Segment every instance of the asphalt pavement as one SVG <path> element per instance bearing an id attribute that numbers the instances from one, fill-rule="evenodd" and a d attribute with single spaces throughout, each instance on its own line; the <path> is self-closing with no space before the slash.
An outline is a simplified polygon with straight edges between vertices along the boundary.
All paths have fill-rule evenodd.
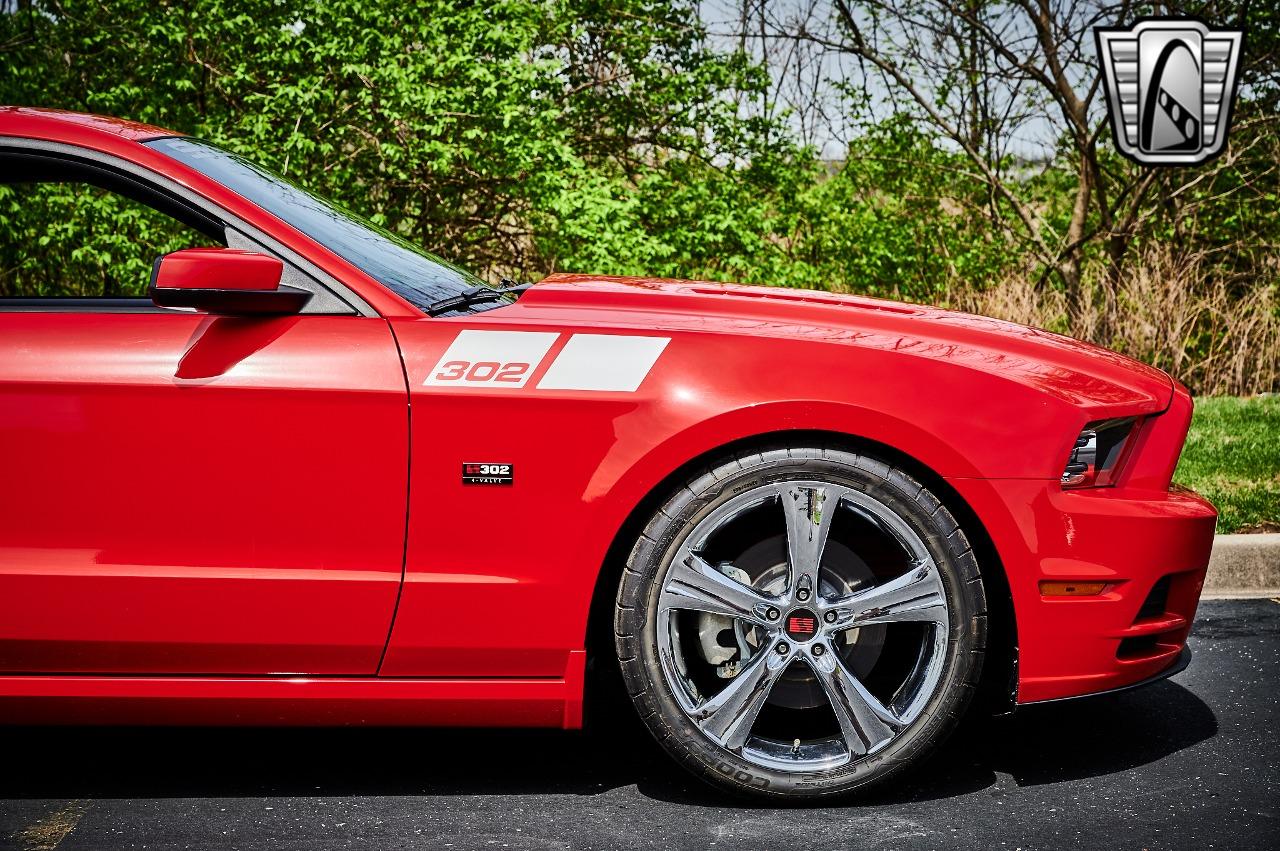
<path id="1" fill-rule="evenodd" d="M 0 847 L 17 849 L 254 848 L 592 849 L 737 847 L 813 851 L 847 848 L 1280 848 L 1280 602 L 1261 599 L 1204 601 L 1192 635 L 1193 663 L 1175 678 L 1132 692 L 1021 710 L 1011 717 L 971 722 L 913 776 L 856 803 L 818 808 L 760 808 L 724 797 L 685 776 L 632 727 L 604 735 L 533 731 L 0 728 Z"/>

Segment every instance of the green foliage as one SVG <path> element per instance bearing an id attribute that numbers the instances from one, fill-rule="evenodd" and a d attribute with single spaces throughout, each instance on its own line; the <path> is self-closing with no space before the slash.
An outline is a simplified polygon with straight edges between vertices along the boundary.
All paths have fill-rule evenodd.
<path id="1" fill-rule="evenodd" d="M 696 277 L 896 296 L 923 301 L 937 300 L 958 279 L 992 279 L 1006 272 L 1016 260 L 1007 239 L 991 234 L 980 209 L 986 201 L 978 183 L 965 177 L 961 159 L 939 149 L 920 133 L 899 121 L 874 127 L 850 149 L 849 160 L 836 170 L 799 151 L 758 150 L 746 166 L 725 167 L 701 158 L 674 158 L 625 182 L 588 176 L 573 186 L 539 228 L 538 245 L 558 266 L 588 272 Z"/>
<path id="2" fill-rule="evenodd" d="M 132 0 L 29 3 L 0 19 L 0 44 L 17 45 L 0 53 L 0 102 L 60 107 L 123 116 L 202 136 L 272 167 L 436 253 L 490 275 L 538 276 L 557 270 L 701 277 L 933 298 L 957 276 L 993 277 L 1009 262 L 1008 244 L 981 227 L 982 193 L 958 174 L 963 166 L 906 124 L 891 122 L 857 142 L 844 169 L 832 169 L 795 145 L 778 126 L 739 113 L 733 95 L 755 96 L 768 81 L 741 55 L 710 50 L 692 2 L 527 0 L 434 4 L 430 14 L 406 14 L 401 3 L 375 0 L 359 3 Z M 98 193 L 77 205 L 82 224 L 104 221 L 115 200 Z M 120 256 L 134 232 L 112 237 L 106 230 L 94 237 Z M 170 240 L 141 241 L 149 250 Z"/>
<path id="3" fill-rule="evenodd" d="M 1251 398 L 1211 397 L 1198 399 L 1187 443 L 1174 480 L 1193 488 L 1211 500 L 1219 510 L 1218 531 L 1222 533 L 1241 531 L 1280 531 L 1280 396 L 1271 395 Z"/>
<path id="4" fill-rule="evenodd" d="M 211 245 L 206 238 L 163 214 L 129 199 L 86 186 L 61 184 L 0 185 L 0 231 L 6 235 L 0 242 L 0 296 L 144 296 L 154 257 L 183 248 Z"/>
<path id="5" fill-rule="evenodd" d="M 483 271 L 536 274 L 612 256 L 614 248 L 625 248 L 624 264 L 668 256 L 675 264 L 721 245 L 687 229 L 689 216 L 646 195 L 667 190 L 681 169 L 707 173 L 713 194 L 735 193 L 745 179 L 737 164 L 768 148 L 763 125 L 739 118 L 726 94 L 761 84 L 760 72 L 737 56 L 712 54 L 697 27 L 694 4 L 623 0 L 570 3 L 550 0 L 438 3 L 419 13 L 387 0 L 342 4 L 288 0 L 268 4 L 213 0 L 191 3 L 126 0 L 109 4 L 70 1 L 32 4 L 13 15 L 0 15 L 0 42 L 19 46 L 0 55 L 0 101 L 70 108 L 128 117 L 199 135 L 256 159 L 440 254 Z"/>
<path id="6" fill-rule="evenodd" d="M 830 179 L 814 182 L 801 197 L 796 255 L 815 271 L 817 287 L 847 289 L 926 302 L 938 301 L 957 280 L 979 281 L 995 278 L 1008 271 L 1013 253 L 1008 239 L 990 228 L 985 215 L 986 197 L 982 186 L 968 174 L 963 157 L 940 150 L 930 139 L 906 122 L 893 120 L 872 127 L 851 145 L 847 162 Z M 784 278 L 783 282 L 798 285 L 815 285 Z"/>

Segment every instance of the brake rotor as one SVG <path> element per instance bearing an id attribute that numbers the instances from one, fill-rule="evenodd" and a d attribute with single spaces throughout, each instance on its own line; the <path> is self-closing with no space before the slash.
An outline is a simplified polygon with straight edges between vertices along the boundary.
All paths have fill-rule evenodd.
<path id="1" fill-rule="evenodd" d="M 704 661 L 716 668 L 717 675 L 724 680 L 736 676 L 739 665 L 759 648 L 760 637 L 754 628 L 720 615 L 701 613 L 698 618 L 699 649 Z M 731 577 L 767 595 L 777 596 L 784 590 L 788 571 L 785 535 L 765 539 L 749 547 L 720 570 Z M 819 586 L 819 595 L 829 599 L 850 595 L 860 588 L 874 584 L 875 576 L 865 562 L 843 543 L 833 539 L 828 542 L 823 558 Z M 769 695 L 767 703 L 791 709 L 811 709 L 827 705 L 827 700 L 812 670 L 806 664 L 792 664 L 782 676 Z M 880 624 L 847 631 L 836 649 L 845 663 L 858 677 L 866 677 L 882 653 L 887 626 Z"/>

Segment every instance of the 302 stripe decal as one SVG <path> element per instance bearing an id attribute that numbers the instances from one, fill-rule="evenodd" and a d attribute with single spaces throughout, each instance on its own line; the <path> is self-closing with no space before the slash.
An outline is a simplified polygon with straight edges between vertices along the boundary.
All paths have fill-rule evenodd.
<path id="1" fill-rule="evenodd" d="M 482 387 L 517 389 L 524 386 L 547 353 L 560 336 L 558 332 L 523 332 L 462 330 L 428 374 L 424 384 L 429 386 Z"/>
<path id="2" fill-rule="evenodd" d="M 556 332 L 533 332 L 464 330 L 457 336 L 427 375 L 424 384 L 430 386 L 516 390 L 526 386 L 561 335 Z M 649 373 L 670 341 L 668 337 L 617 335 L 581 333 L 571 335 L 536 385 L 536 389 L 635 392 Z"/>

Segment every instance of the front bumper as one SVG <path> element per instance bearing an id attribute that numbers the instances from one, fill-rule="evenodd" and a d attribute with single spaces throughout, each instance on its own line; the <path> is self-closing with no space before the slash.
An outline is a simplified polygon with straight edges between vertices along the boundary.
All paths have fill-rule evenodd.
<path id="1" fill-rule="evenodd" d="M 1208 565 L 1217 515 L 1213 505 L 1193 492 L 1170 484 L 1190 423 L 1193 405 L 1188 390 L 1175 382 L 1168 409 L 1147 419 L 1115 487 L 1063 489 L 1059 482 L 1039 479 L 948 479 L 986 527 L 1007 576 L 1015 617 L 1018 668 L 1017 703 L 1025 704 L 1126 688 L 1169 673 L 1179 663 L 1195 614 Z M 1094 596 L 1044 596 L 1040 582 L 1106 582 L 1103 592 Z"/>
<path id="2" fill-rule="evenodd" d="M 1174 663 L 1167 668 L 1154 675 L 1138 682 L 1099 692 L 1095 692 L 1084 695 L 1075 695 L 1033 702 L 1037 705 L 1077 700 L 1085 698 L 1116 694 L 1142 688 L 1148 685 L 1164 680 L 1184 671 L 1190 664 L 1193 655 L 1189 646 L 1184 646 Z M 1029 705 L 1025 701 L 1019 705 Z"/>
<path id="3" fill-rule="evenodd" d="M 1090 694 L 1126 687 L 1156 677 L 1174 666 L 1182 653 L 1197 607 L 1208 563 L 1216 520 L 1214 506 L 1193 492 L 1179 488 L 1156 491 L 1134 486 L 1072 491 L 1042 480 L 949 479 L 982 520 L 992 538 L 1008 578 L 1016 622 L 1019 704 Z M 1040 581 L 1107 582 L 1102 594 L 1084 597 L 1050 597 L 1040 594 Z"/>

